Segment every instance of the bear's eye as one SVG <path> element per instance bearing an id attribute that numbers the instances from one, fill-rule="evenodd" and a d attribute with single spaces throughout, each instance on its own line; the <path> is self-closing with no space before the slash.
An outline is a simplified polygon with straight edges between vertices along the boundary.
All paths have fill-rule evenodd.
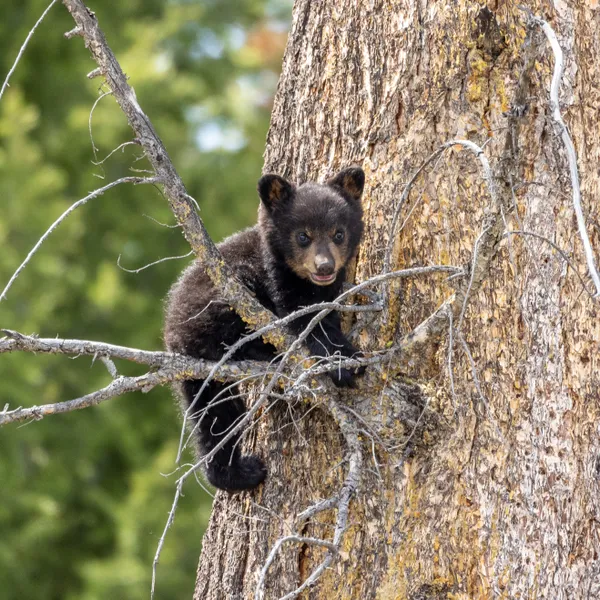
<path id="1" fill-rule="evenodd" d="M 339 230 L 334 234 L 333 239 L 335 243 L 339 244 L 343 242 L 345 237 L 345 235 L 344 231 Z"/>
<path id="2" fill-rule="evenodd" d="M 309 245 L 311 241 L 309 236 L 304 232 L 299 232 L 301 233 L 297 233 L 296 237 L 299 245 L 305 247 Z"/>

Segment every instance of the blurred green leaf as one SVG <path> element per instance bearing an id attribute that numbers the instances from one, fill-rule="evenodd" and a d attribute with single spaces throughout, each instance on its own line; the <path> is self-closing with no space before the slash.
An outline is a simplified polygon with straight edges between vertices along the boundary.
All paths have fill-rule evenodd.
<path id="1" fill-rule="evenodd" d="M 114 399 L 97 407 L 0 430 L 0 595 L 3 600 L 84 600 L 148 598 L 152 560 L 172 502 L 176 475 L 162 476 L 173 471 L 180 426 L 178 410 L 168 389 Z M 124 3 L 96 0 L 90 5 L 136 92 L 137 98 L 162 138 L 191 195 L 197 199 L 210 234 L 217 240 L 255 221 L 257 204 L 255 188 L 262 166 L 262 153 L 291 7 L 291 0 L 131 1 Z M 126 145 L 100 164 L 116 147 L 133 139 L 126 120 L 110 94 L 98 101 L 90 120 L 91 107 L 106 90 L 100 79 L 85 78 L 95 65 L 78 37 L 67 41 L 62 34 L 74 26 L 66 10 L 58 3 L 35 33 L 0 103 L 0 288 L 5 283 L 50 224 L 74 202 L 108 182 L 148 167 L 137 145 Z M 123 268 L 135 269 L 163 257 L 187 254 L 189 248 L 178 230 L 155 223 L 174 223 L 161 191 L 151 186 L 122 185 L 76 210 L 48 239 L 0 304 L 0 326 L 40 335 L 93 339 L 148 349 L 160 349 L 163 297 L 188 260 L 167 261 L 135 274 L 117 267 L 119 254 Z M 0 356 L 0 406 L 27 406 L 76 398 L 105 385 L 111 380 L 104 366 L 89 359 L 17 354 Z M 187 487 L 159 564 L 157 599 L 191 598 L 202 535 L 209 515 L 211 499 L 193 480 Z M 0 25 L 0 81 L 5 78 L 29 30 L 47 6 L 47 0 L 4 0 Z M 118 369 L 127 374 L 141 373 L 141 368 L 119 362 Z"/>

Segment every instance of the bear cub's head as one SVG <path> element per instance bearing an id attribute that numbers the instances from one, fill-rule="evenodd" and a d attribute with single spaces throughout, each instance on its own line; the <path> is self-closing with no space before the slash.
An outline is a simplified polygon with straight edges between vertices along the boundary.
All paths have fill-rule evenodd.
<path id="1" fill-rule="evenodd" d="M 297 187 L 278 175 L 265 175 L 258 181 L 258 190 L 262 205 L 259 222 L 269 248 L 275 259 L 284 261 L 295 274 L 317 285 L 326 286 L 335 282 L 339 273 L 356 253 L 363 231 L 361 199 L 365 179 L 363 170 L 359 168 L 348 168 L 339 173 L 325 184 L 306 183 Z"/>

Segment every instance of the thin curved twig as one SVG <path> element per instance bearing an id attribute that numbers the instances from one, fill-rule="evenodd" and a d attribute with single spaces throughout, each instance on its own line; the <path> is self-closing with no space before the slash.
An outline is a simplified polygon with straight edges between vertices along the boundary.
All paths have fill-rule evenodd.
<path id="1" fill-rule="evenodd" d="M 600 297 L 600 278 L 595 263 L 594 254 L 587 231 L 581 203 L 581 193 L 577 163 L 577 157 L 574 145 L 560 111 L 559 92 L 563 72 L 564 62 L 563 53 L 555 33 L 547 21 L 537 16 L 532 16 L 533 21 L 541 27 L 549 42 L 555 58 L 555 62 L 550 92 L 550 106 L 553 118 L 557 126 L 566 151 L 572 187 L 572 200 L 575 212 L 580 236 L 583 244 L 589 273 L 596 289 L 595 298 Z"/>
<path id="2" fill-rule="evenodd" d="M 155 183 L 161 180 L 156 177 L 151 178 L 133 177 L 123 177 L 104 186 L 92 192 L 84 198 L 77 201 L 61 214 L 41 237 L 12 276 L 0 295 L 0 301 L 4 300 L 9 289 L 20 274 L 43 243 L 58 226 L 76 209 L 91 200 L 101 195 L 120 184 L 127 183 L 141 184 L 146 183 Z"/>
<path id="3" fill-rule="evenodd" d="M 135 274 L 140 272 L 146 269 L 156 265 L 164 262 L 173 260 L 177 260 L 189 257 L 193 254 L 193 250 L 184 255 L 174 256 L 165 257 L 152 262 L 141 267 L 136 269 L 130 269 L 123 267 L 120 263 L 121 255 L 118 256 L 117 261 L 117 266 L 122 270 L 129 273 Z"/>
<path id="4" fill-rule="evenodd" d="M 517 235 L 530 236 L 545 242 L 558 252 L 563 259 L 574 272 L 582 285 L 585 291 L 589 296 L 594 297 L 593 291 L 590 291 L 587 284 L 577 269 L 576 266 L 562 249 L 550 239 L 537 233 L 523 230 L 511 230 L 505 232 L 502 236 L 507 237 L 513 235 Z"/>
<path id="5" fill-rule="evenodd" d="M 56 2 L 58 0 L 52 0 L 28 34 L 18 53 L 16 58 L 11 68 L 8 73 L 0 90 L 0 99 L 1 99 L 7 87 L 9 87 L 9 80 L 16 68 L 31 38 L 38 27 Z"/>

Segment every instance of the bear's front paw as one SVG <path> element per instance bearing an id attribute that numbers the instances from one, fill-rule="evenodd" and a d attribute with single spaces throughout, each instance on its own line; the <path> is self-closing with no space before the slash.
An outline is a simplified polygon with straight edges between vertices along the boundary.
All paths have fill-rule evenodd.
<path id="1" fill-rule="evenodd" d="M 354 370 L 347 369 L 343 368 L 340 368 L 328 373 L 337 387 L 341 387 L 356 388 L 355 376 L 356 377 Z"/>
<path id="2" fill-rule="evenodd" d="M 336 386 L 341 387 L 345 387 L 356 388 L 355 378 L 364 375 L 367 366 L 360 366 L 360 367 L 348 369 L 344 368 L 339 368 L 329 372 L 330 375 Z M 357 353 L 354 357 L 358 358 L 362 356 L 362 353 Z"/>
<path id="3" fill-rule="evenodd" d="M 360 377 L 364 375 L 368 366 L 364 365 L 355 368 L 350 370 L 355 374 L 356 377 Z M 352 357 L 352 358 L 357 359 L 363 358 L 364 354 L 360 351 L 356 351 L 356 352 Z"/>

